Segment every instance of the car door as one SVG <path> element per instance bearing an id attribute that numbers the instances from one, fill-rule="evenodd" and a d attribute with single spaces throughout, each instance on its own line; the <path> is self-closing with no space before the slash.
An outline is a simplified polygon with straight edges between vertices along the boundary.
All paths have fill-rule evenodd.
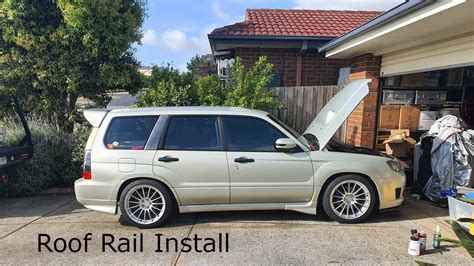
<path id="1" fill-rule="evenodd" d="M 229 177 L 227 160 L 222 141 L 218 118 L 217 116 L 190 115 L 179 115 L 169 117 L 166 133 L 154 158 L 154 174 L 164 178 L 171 183 L 177 194 L 182 205 L 217 204 L 229 204 Z"/>
<path id="2" fill-rule="evenodd" d="M 288 138 L 282 132 L 269 122 L 257 117 L 245 116 L 223 116 L 222 120 L 227 149 L 227 157 L 229 166 L 231 203 L 276 202 L 302 202 L 311 200 L 313 192 L 313 170 L 309 155 L 300 149 L 293 152 L 283 152 L 275 149 L 275 141 L 280 138 Z"/>

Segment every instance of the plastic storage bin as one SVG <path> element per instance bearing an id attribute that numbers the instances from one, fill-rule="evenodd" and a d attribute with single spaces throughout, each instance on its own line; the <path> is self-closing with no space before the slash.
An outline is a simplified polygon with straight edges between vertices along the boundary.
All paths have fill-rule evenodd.
<path id="1" fill-rule="evenodd" d="M 461 218 L 474 218 L 474 205 L 461 201 L 451 197 L 448 197 L 449 212 L 451 220 L 456 221 Z M 458 223 L 472 235 L 474 235 L 474 227 L 472 223 L 468 222 L 462 223 Z"/>

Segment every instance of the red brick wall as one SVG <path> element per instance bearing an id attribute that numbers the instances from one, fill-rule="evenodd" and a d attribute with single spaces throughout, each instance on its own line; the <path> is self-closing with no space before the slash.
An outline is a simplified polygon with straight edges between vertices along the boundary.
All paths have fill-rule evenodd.
<path id="1" fill-rule="evenodd" d="M 251 67 L 260 56 L 266 56 L 268 61 L 274 65 L 274 69 L 282 74 L 282 86 L 296 86 L 296 80 L 297 56 L 300 49 L 286 49 L 252 48 L 235 48 L 235 56 L 242 58 L 246 67 Z M 301 86 L 307 86 L 330 85 L 336 85 L 339 68 L 348 67 L 350 63 L 350 60 L 344 59 L 330 59 L 314 50 L 308 50 L 303 54 L 302 63 L 302 67 Z"/>
<path id="2" fill-rule="evenodd" d="M 350 79 L 351 81 L 363 78 L 368 78 L 373 80 L 369 85 L 369 93 L 351 114 L 347 120 L 346 137 L 346 142 L 354 145 L 363 147 L 374 148 L 375 144 L 374 142 L 376 129 L 377 98 L 380 76 L 381 57 L 376 57 L 370 54 L 366 54 L 351 59 L 351 72 Z"/>

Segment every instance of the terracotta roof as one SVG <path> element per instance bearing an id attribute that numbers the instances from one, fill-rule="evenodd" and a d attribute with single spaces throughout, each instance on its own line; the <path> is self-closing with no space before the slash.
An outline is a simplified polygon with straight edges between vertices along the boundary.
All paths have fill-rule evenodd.
<path id="1" fill-rule="evenodd" d="M 383 12 L 369 11 L 326 10 L 293 10 L 271 9 L 247 9 L 246 14 L 245 21 L 212 30 L 211 36 L 228 35 L 242 35 L 265 36 L 289 36 L 322 37 L 336 37 L 340 36 L 370 20 L 381 14 Z"/>

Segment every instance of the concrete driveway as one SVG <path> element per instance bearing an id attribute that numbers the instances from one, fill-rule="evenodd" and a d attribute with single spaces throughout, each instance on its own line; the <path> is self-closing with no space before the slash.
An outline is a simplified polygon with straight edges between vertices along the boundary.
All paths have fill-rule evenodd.
<path id="1" fill-rule="evenodd" d="M 415 264 L 415 260 L 440 264 L 472 265 L 473 261 L 463 249 L 445 244 L 438 250 L 431 250 L 431 238 L 436 224 L 441 225 L 443 236 L 454 237 L 448 226 L 447 210 L 438 208 L 426 202 L 414 202 L 410 200 L 399 210 L 379 214 L 363 224 L 353 225 L 344 225 L 330 221 L 323 215 L 314 216 L 282 211 L 236 212 L 224 212 L 178 215 L 161 228 L 144 230 L 120 224 L 117 216 L 109 215 L 85 209 L 71 195 L 52 195 L 13 199 L 0 199 L 0 262 L 8 264 L 102 264 L 106 263 L 123 264 L 161 264 L 165 265 L 210 264 L 381 264 Z M 229 253 L 168 252 L 156 253 L 156 236 L 159 232 L 165 237 L 183 238 L 197 234 L 201 237 L 217 237 L 219 233 L 229 233 Z M 76 253 L 67 250 L 61 253 L 43 250 L 38 253 L 38 234 L 49 234 L 52 240 L 59 237 L 66 239 L 77 238 L 82 239 L 88 233 L 92 233 L 92 239 L 89 244 L 87 253 L 82 250 Z M 115 253 L 111 250 L 101 251 L 101 237 L 103 233 L 113 234 L 117 239 L 121 237 L 132 238 L 133 234 L 144 233 L 144 252 Z M 406 253 L 411 228 L 424 229 L 428 234 L 428 255 L 413 258 Z M 58 241 L 58 249 L 62 248 Z"/>

